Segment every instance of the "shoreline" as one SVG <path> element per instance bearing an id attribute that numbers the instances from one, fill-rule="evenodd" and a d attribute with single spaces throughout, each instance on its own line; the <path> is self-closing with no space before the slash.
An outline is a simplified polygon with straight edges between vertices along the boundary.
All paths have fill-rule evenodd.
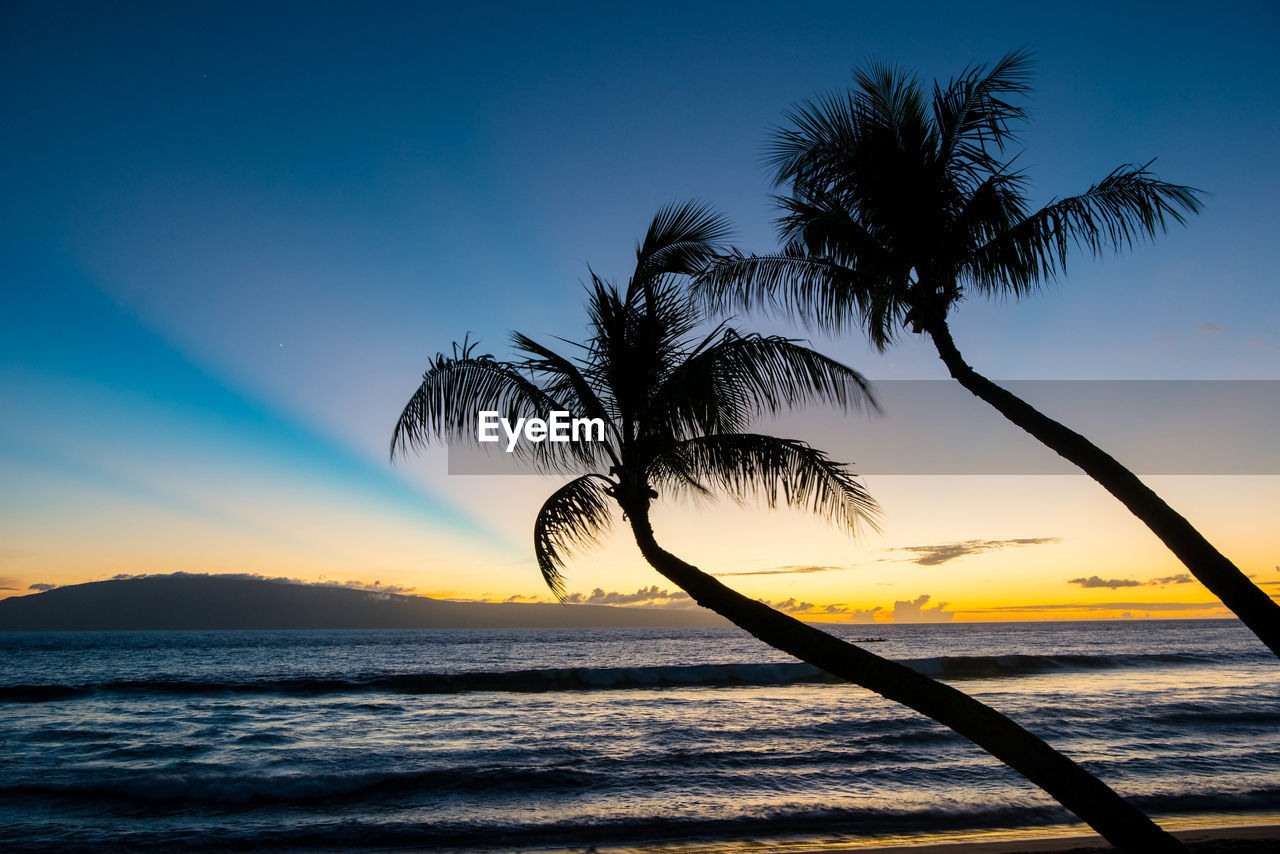
<path id="1" fill-rule="evenodd" d="M 1090 854 L 1115 850 L 1098 835 L 1090 833 L 1068 836 L 1058 836 L 1039 838 L 913 843 L 848 847 L 829 847 L 821 850 L 832 852 L 841 850 L 855 851 L 859 854 Z M 1172 831 L 1173 835 L 1185 842 L 1192 851 L 1211 851 L 1217 853 L 1263 854 L 1275 850 L 1280 843 L 1280 824 L 1240 825 Z M 805 849 L 796 849 L 796 854 Z"/>
<path id="2" fill-rule="evenodd" d="M 1061 825 L 1037 830 L 1029 828 L 883 836 L 858 839 L 842 835 L 788 839 L 746 839 L 734 841 L 648 844 L 631 846 L 581 846 L 543 850 L 536 854 L 846 854 L 1018 854 L 1097 854 L 1114 851 L 1104 839 L 1079 825 Z M 1280 815 L 1270 814 L 1251 819 L 1245 816 L 1208 816 L 1178 820 L 1165 819 L 1162 824 L 1189 847 L 1193 854 L 1266 854 L 1280 850 Z"/>

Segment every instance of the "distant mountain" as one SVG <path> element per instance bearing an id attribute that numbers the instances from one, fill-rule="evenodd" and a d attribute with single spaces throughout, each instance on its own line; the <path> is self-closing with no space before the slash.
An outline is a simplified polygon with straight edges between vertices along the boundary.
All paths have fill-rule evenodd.
<path id="1" fill-rule="evenodd" d="M 96 582 L 61 587 L 41 593 L 0 600 L 0 630 L 17 631 L 97 630 L 328 629 L 579 627 L 676 626 L 714 626 L 727 624 L 717 616 L 701 609 L 683 610 L 582 605 L 456 602 L 425 597 L 235 577 L 172 575 Z"/>

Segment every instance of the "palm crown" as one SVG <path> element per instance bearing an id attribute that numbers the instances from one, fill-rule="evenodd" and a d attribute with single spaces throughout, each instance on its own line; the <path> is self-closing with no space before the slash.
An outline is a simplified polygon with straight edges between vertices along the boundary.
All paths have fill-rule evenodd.
<path id="1" fill-rule="evenodd" d="M 762 498 L 772 507 L 780 501 L 814 511 L 853 531 L 862 523 L 874 524 L 876 504 L 844 465 L 800 441 L 746 432 L 755 417 L 812 401 L 848 408 L 875 405 L 862 375 L 788 338 L 740 333 L 724 324 L 705 330 L 706 315 L 681 286 L 680 278 L 700 270 L 718 251 L 728 229 L 724 220 L 705 206 L 690 203 L 661 209 L 638 247 L 635 271 L 624 289 L 591 274 L 588 286 L 589 336 L 570 359 L 521 334 L 512 334 L 517 359 L 501 362 L 467 344 L 435 358 L 397 423 L 392 440 L 392 455 L 436 440 L 476 442 L 479 411 L 499 411 L 512 420 L 560 410 L 605 422 L 605 440 L 522 445 L 523 458 L 542 471 L 579 474 L 547 499 L 535 521 L 534 546 L 539 567 L 551 590 L 563 595 L 562 570 L 568 550 L 597 536 L 609 525 L 614 502 L 627 512 L 644 511 L 657 491 L 704 495 L 722 491 L 737 499 Z"/>
<path id="2" fill-rule="evenodd" d="M 857 321 L 880 351 L 890 346 L 901 327 L 929 335 L 953 379 L 1098 482 L 1133 513 L 1276 654 L 1280 656 L 1280 607 L 1145 483 L 1099 447 L 978 373 L 962 356 L 947 325 L 948 311 L 969 292 L 1018 298 L 1063 273 L 1073 247 L 1096 254 L 1150 238 L 1200 209 L 1198 190 L 1158 180 L 1145 165 L 1121 165 L 1079 195 L 1056 199 L 1032 212 L 1028 203 L 1026 180 L 1005 152 L 1025 111 L 1014 102 L 1029 90 L 1030 57 L 1015 50 L 990 67 L 972 66 L 928 96 L 915 79 L 881 63 L 856 72 L 854 89 L 799 106 L 776 136 L 769 156 L 777 183 L 791 185 L 791 195 L 780 198 L 783 249 L 765 257 L 726 252 L 699 277 L 699 291 L 710 308 L 774 308 L 832 330 Z"/>
<path id="3" fill-rule="evenodd" d="M 767 257 L 730 254 L 701 283 L 714 308 L 758 304 L 795 310 L 822 327 L 836 328 L 858 320 L 879 349 L 887 348 L 903 325 L 920 332 L 938 323 L 969 288 L 988 295 L 1022 296 L 1064 271 L 1069 252 L 1076 246 L 1097 254 L 1153 235 L 1200 208 L 1195 189 L 1158 180 L 1145 165 L 1121 165 L 1078 196 L 1055 199 L 1033 213 L 1028 203 L 1026 178 L 1005 152 L 1026 112 L 1014 102 L 1029 90 L 1031 61 L 1027 51 L 1013 51 L 989 68 L 974 66 L 928 95 L 915 78 L 877 62 L 855 72 L 855 88 L 802 104 L 787 115 L 787 126 L 778 130 L 767 155 L 777 184 L 790 186 L 790 195 L 778 197 L 783 250 Z"/>

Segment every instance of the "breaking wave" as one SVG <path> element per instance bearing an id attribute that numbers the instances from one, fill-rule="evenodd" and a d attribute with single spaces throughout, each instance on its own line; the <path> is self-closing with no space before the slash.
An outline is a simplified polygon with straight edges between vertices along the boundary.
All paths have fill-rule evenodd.
<path id="1" fill-rule="evenodd" d="M 295 678 L 236 681 L 167 679 L 113 681 L 72 685 L 57 684 L 0 686 L 0 702 L 56 702 L 103 694 L 204 695 L 230 694 L 310 696 L 373 693 L 394 694 L 449 694 L 469 692 L 502 692 L 519 693 L 695 687 L 764 686 L 838 682 L 842 680 L 804 663 L 773 663 L 769 664 L 715 664 L 676 666 L 560 668 L 486 672 L 386 674 L 347 678 Z M 901 663 L 932 677 L 947 680 L 1010 678 L 1055 672 L 1213 664 L 1224 660 L 1219 654 L 1186 654 L 949 656 L 905 660 Z"/>

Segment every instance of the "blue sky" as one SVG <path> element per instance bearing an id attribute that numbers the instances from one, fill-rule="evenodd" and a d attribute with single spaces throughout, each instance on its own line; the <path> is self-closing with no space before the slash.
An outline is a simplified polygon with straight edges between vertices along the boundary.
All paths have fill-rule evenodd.
<path id="1" fill-rule="evenodd" d="M 1079 259 L 1061 287 L 1017 305 L 966 303 L 955 318 L 956 336 L 971 362 L 995 378 L 1280 378 L 1276 239 L 1280 170 L 1272 153 L 1280 122 L 1279 14 L 1273 4 L 771 3 L 518 4 L 101 4 L 7 2 L 0 11 L 0 198 L 0 260 L 6 309 L 0 346 L 0 460 L 12 471 L 0 491 L 11 524 L 30 531 L 28 495 L 47 494 L 42 514 L 68 507 L 67 477 L 96 483 L 80 500 L 89 515 L 132 489 L 138 538 L 154 527 L 147 513 L 176 508 L 172 483 L 181 483 L 187 514 L 218 530 L 211 507 L 236 505 L 233 485 L 205 495 L 196 474 L 204 465 L 273 479 L 303 507 L 320 487 L 363 511 L 396 513 L 446 537 L 487 542 L 512 561 L 525 540 L 523 508 L 495 519 L 489 499 L 459 498 L 439 476 L 386 466 L 388 430 L 429 355 L 469 331 L 499 354 L 512 327 L 542 337 L 578 334 L 586 263 L 606 276 L 624 275 L 635 238 L 661 203 L 691 197 L 712 201 L 738 223 L 738 242 L 749 251 L 773 247 L 769 185 L 759 159 L 768 128 L 792 102 L 847 84 L 851 67 L 878 56 L 941 78 L 1022 45 L 1036 50 L 1038 71 L 1022 160 L 1042 198 L 1079 191 L 1120 163 L 1153 159 L 1160 176 L 1205 189 L 1207 209 L 1186 228 L 1116 259 Z M 879 357 L 856 338 L 816 342 L 876 378 L 942 377 L 936 357 L 914 341 Z M 49 567 L 35 538 L 0 573 L 24 580 Z M 129 568 L 127 549 L 107 567 L 84 566 L 85 575 Z"/>

